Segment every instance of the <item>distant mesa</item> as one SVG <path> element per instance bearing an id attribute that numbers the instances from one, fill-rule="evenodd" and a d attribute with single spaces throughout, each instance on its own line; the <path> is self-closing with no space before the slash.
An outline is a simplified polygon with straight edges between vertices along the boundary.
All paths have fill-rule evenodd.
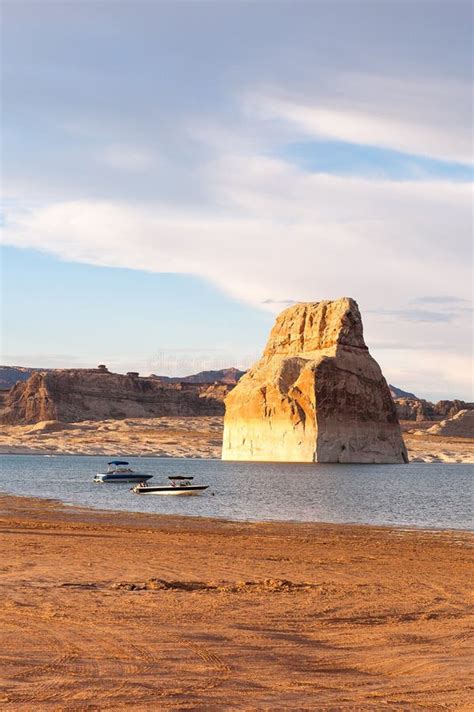
<path id="1" fill-rule="evenodd" d="M 6 366 L 0 366 L 0 390 L 2 390 L 10 388 L 20 381 L 27 381 L 33 373 L 40 372 L 47 372 L 57 370 L 65 370 L 63 369 L 42 368 L 36 367 Z M 103 364 L 99 364 L 97 367 L 97 371 L 104 373 L 109 373 L 107 366 Z"/>
<path id="2" fill-rule="evenodd" d="M 161 376 L 152 374 L 151 377 L 165 382 L 172 383 L 186 382 L 191 383 L 223 383 L 235 385 L 245 373 L 245 372 L 234 367 L 217 370 L 212 370 L 202 371 L 196 374 L 182 377 L 177 377 Z"/>
<path id="3" fill-rule="evenodd" d="M 261 359 L 243 376 L 227 397 L 224 426 L 223 459 L 230 460 L 343 463 L 401 463 L 409 461 L 401 434 L 394 403 L 387 384 L 377 363 L 371 356 L 364 341 L 361 317 L 356 302 L 349 297 L 337 300 L 298 304 L 287 309 L 278 316 Z"/>
<path id="4" fill-rule="evenodd" d="M 35 371 L 46 371 L 47 369 L 16 366 L 0 366 L 0 389 L 8 389 L 15 385 L 19 381 L 27 380 Z"/>
<path id="5" fill-rule="evenodd" d="M 389 385 L 389 389 L 393 399 L 402 398 L 418 399 L 418 397 L 414 394 L 403 390 L 397 387 L 390 384 Z"/>
<path id="6" fill-rule="evenodd" d="M 462 410 L 474 410 L 474 403 L 457 399 L 451 400 L 441 400 L 435 403 L 414 396 L 412 397 L 398 397 L 394 399 L 398 417 L 401 420 L 420 422 L 431 421 L 439 421 L 445 418 L 452 418 L 454 415 Z"/>
<path id="7" fill-rule="evenodd" d="M 25 380 L 19 381 L 11 388 L 0 395 L 0 423 L 15 425 L 33 424 L 48 421 L 67 423 L 89 420 L 160 417 L 165 416 L 201 416 L 224 415 L 224 398 L 233 386 L 225 383 L 210 383 L 174 382 L 166 383 L 154 378 L 140 378 L 137 372 L 130 372 L 126 375 L 112 373 L 105 368 L 92 369 L 62 369 L 34 372 Z"/>

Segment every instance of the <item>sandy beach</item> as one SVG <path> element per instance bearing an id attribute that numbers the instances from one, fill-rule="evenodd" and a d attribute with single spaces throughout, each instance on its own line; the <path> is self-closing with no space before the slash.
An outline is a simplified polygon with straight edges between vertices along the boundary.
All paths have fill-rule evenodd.
<path id="1" fill-rule="evenodd" d="M 127 456 L 139 455 L 179 457 L 221 458 L 223 419 L 219 416 L 189 417 L 131 418 L 120 420 L 86 421 L 75 423 L 59 423 L 52 421 L 30 425 L 2 426 L 0 434 L 0 454 L 61 454 Z M 474 438 L 448 437 L 428 434 L 418 422 L 406 421 L 402 423 L 403 434 L 410 459 L 416 462 L 474 463 Z M 434 425 L 426 422 L 425 426 Z"/>
<path id="2" fill-rule="evenodd" d="M 318 524 L 244 523 L 124 513 L 109 513 L 66 507 L 50 501 L 1 496 L 0 524 L 1 630 L 0 705 L 13 710 L 126 710 L 217 710 L 221 709 L 382 710 L 469 710 L 468 674 L 472 671 L 469 638 L 470 608 L 469 565 L 471 534 Z"/>
<path id="3" fill-rule="evenodd" d="M 59 423 L 51 421 L 34 425 L 14 426 L 2 425 L 0 433 L 0 454 L 38 454 L 123 455 L 138 455 L 184 457 L 220 457 L 222 442 L 223 418 L 219 416 L 207 417 L 171 417 L 114 419 L 99 421 L 83 421 L 75 423 Z"/>

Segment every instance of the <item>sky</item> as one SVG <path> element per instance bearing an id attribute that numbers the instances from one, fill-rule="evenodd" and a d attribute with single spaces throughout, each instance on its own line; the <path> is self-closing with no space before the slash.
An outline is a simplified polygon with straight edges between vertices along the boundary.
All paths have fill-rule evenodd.
<path id="1" fill-rule="evenodd" d="M 247 367 L 259 357 L 276 314 L 291 303 L 353 296 L 361 309 L 367 343 L 389 382 L 427 398 L 474 398 L 472 391 L 472 6 L 462 0 L 363 0 L 145 1 L 2 1 L 2 363 L 38 367 L 88 367 L 105 362 L 112 370 L 182 375 L 208 368 Z"/>

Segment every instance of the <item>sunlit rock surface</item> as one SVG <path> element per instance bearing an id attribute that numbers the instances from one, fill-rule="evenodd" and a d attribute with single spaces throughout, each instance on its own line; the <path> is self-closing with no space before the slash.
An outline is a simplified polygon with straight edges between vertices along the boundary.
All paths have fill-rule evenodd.
<path id="1" fill-rule="evenodd" d="M 379 366 L 369 353 L 364 341 L 362 323 L 358 306 L 353 299 L 343 298 L 339 300 L 297 304 L 281 313 L 275 323 L 262 357 L 227 396 L 222 458 L 227 460 L 364 463 L 402 463 L 408 460 L 391 394 Z"/>

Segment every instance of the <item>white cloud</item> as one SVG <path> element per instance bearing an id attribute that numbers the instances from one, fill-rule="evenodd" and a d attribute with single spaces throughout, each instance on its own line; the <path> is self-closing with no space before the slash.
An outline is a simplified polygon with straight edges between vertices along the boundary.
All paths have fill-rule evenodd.
<path id="1" fill-rule="evenodd" d="M 354 295 L 363 310 L 366 334 L 390 380 L 416 391 L 411 374 L 419 374 L 421 383 L 441 385 L 432 392 L 463 395 L 470 389 L 470 372 L 466 365 L 470 350 L 471 314 L 468 309 L 440 315 L 441 306 L 431 302 L 423 324 L 409 303 L 449 293 L 450 299 L 469 300 L 472 257 L 471 185 L 447 180 L 387 180 L 308 173 L 289 163 L 263 155 L 267 148 L 298 138 L 299 132 L 459 161 L 469 160 L 465 112 L 454 116 L 463 88 L 453 84 L 442 88 L 449 100 L 437 107 L 436 92 L 429 84 L 417 95 L 417 85 L 355 76 L 320 90 L 318 101 L 267 91 L 247 95 L 248 124 L 239 119 L 228 126 L 191 120 L 185 131 L 187 141 L 199 144 L 206 159 L 189 166 L 176 166 L 175 183 L 181 194 L 167 197 L 160 165 L 150 181 L 147 171 L 155 171 L 155 152 L 128 141 L 106 144 L 95 158 L 121 172 L 144 173 L 147 186 L 156 186 L 156 200 L 124 200 L 120 191 L 109 200 L 83 198 L 51 200 L 49 189 L 43 203 L 21 199 L 17 189 L 11 190 L 4 239 L 7 244 L 45 250 L 65 260 L 159 272 L 191 273 L 203 277 L 238 299 L 272 311 L 280 311 L 282 300 L 314 300 Z M 432 354 L 433 369 L 425 369 L 427 352 Z"/>
<path id="2" fill-rule="evenodd" d="M 109 201 L 72 201 L 55 204 L 23 214 L 11 215 L 4 238 L 10 244 L 47 250 L 65 259 L 161 272 L 191 272 L 206 277 L 240 299 L 257 304 L 269 299 L 310 299 L 354 293 L 369 306 L 399 308 L 401 298 L 412 298 L 429 293 L 438 278 L 440 262 L 447 285 L 456 284 L 461 298 L 467 295 L 470 242 L 470 189 L 464 184 L 426 182 L 374 182 L 363 179 L 305 174 L 277 160 L 227 157 L 211 167 L 206 175 L 219 208 L 193 213 L 164 205 L 140 205 Z M 450 241 L 445 239 L 449 227 Z"/>
<path id="3" fill-rule="evenodd" d="M 248 94 L 244 100 L 250 113 L 258 112 L 262 119 L 286 122 L 304 135 L 315 138 L 335 140 L 393 150 L 434 159 L 471 164 L 473 160 L 471 87 L 467 82 L 447 81 L 428 82 L 423 77 L 416 81 L 412 80 L 352 74 L 354 75 L 335 75 L 330 85 L 319 88 L 312 98 L 310 90 L 304 94 L 296 94 L 276 88 L 265 88 Z"/>
<path id="4" fill-rule="evenodd" d="M 4 238 L 8 244 L 45 250 L 67 260 L 161 272 L 193 273 L 209 280 L 234 297 L 273 311 L 279 311 L 281 299 L 314 300 L 350 295 L 356 298 L 364 312 L 368 344 L 375 346 L 383 367 L 390 366 L 389 378 L 397 380 L 396 360 L 390 354 L 401 345 L 410 345 L 404 352 L 404 367 L 409 372 L 426 373 L 424 352 L 439 353 L 431 381 L 443 379 L 447 393 L 467 394 L 471 377 L 462 361 L 451 371 L 453 353 L 466 360 L 469 353 L 470 312 L 460 310 L 447 322 L 418 323 L 412 320 L 408 302 L 433 292 L 435 284 L 459 299 L 470 299 L 471 188 L 463 183 L 371 181 L 365 179 L 307 174 L 276 160 L 226 156 L 207 168 L 201 179 L 206 180 L 215 203 L 213 209 L 190 212 L 164 205 L 132 204 L 115 201 L 68 201 L 9 216 Z"/>

